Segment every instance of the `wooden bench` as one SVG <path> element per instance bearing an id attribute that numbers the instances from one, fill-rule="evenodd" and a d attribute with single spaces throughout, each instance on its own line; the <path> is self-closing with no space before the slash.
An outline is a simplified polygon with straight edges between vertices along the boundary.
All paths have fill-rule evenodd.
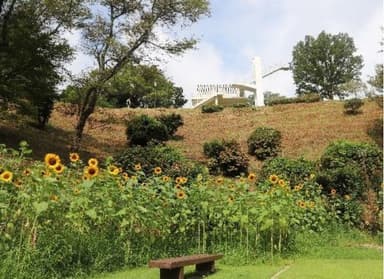
<path id="1" fill-rule="evenodd" d="M 196 265 L 196 271 L 200 274 L 206 274 L 211 273 L 215 271 L 215 261 L 223 257 L 223 254 L 197 254 L 199 255 L 184 256 L 180 257 L 163 259 L 153 260 L 149 261 L 149 268 L 160 268 L 160 279 L 184 279 L 184 266 L 191 265 Z"/>

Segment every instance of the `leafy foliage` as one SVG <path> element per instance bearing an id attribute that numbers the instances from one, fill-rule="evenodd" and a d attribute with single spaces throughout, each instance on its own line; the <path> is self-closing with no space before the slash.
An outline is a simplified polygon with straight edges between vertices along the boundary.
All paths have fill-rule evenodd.
<path id="1" fill-rule="evenodd" d="M 179 127 L 181 127 L 184 123 L 182 118 L 180 114 L 172 113 L 171 114 L 165 115 L 161 115 L 157 117 L 156 118 L 167 127 L 168 133 L 170 137 L 174 136 L 174 135 Z"/>
<path id="2" fill-rule="evenodd" d="M 318 181 L 324 188 L 325 192 L 329 194 L 334 189 L 341 195 L 350 195 L 357 198 L 362 198 L 363 193 L 369 189 L 379 190 L 382 182 L 382 152 L 374 145 L 363 143 L 354 143 L 346 141 L 338 141 L 329 145 L 320 159 L 320 173 Z"/>
<path id="3" fill-rule="evenodd" d="M 202 109 L 202 113 L 212 113 L 221 111 L 225 108 L 223 106 L 217 105 L 203 105 L 201 109 Z"/>
<path id="4" fill-rule="evenodd" d="M 383 145 L 383 119 L 375 119 L 371 125 L 368 129 L 367 133 L 376 143 L 379 147 L 382 147 Z"/>
<path id="5" fill-rule="evenodd" d="M 248 168 L 249 160 L 246 155 L 241 151 L 240 144 L 234 140 L 229 141 L 223 140 L 221 141 L 216 140 L 204 143 L 203 147 L 204 153 L 209 159 L 208 166 L 211 174 L 221 174 L 225 176 L 234 177 L 243 174 L 247 173 Z"/>
<path id="6" fill-rule="evenodd" d="M 256 156 L 256 158 L 260 160 L 264 160 L 268 158 L 277 156 L 280 150 L 281 140 L 281 132 L 273 128 L 267 127 L 257 127 L 252 133 L 249 137 L 247 141 L 248 147 L 248 154 Z"/>
<path id="7" fill-rule="evenodd" d="M 270 106 L 282 104 L 301 103 L 310 103 L 317 102 L 321 101 L 321 97 L 317 94 L 311 93 L 305 93 L 300 96 L 291 98 L 289 98 L 282 96 L 275 96 L 271 97 L 266 100 L 265 101 L 265 105 Z"/>
<path id="8" fill-rule="evenodd" d="M 157 142 L 161 142 L 165 141 L 169 139 L 169 135 L 167 127 L 161 122 L 149 116 L 145 115 L 136 116 L 127 122 L 127 127 L 126 131 L 127 139 L 130 145 L 139 145 L 144 146 L 148 144 L 149 142 L 153 141 Z"/>
<path id="9" fill-rule="evenodd" d="M 382 93 L 383 93 L 383 79 L 384 71 L 383 73 L 384 65 L 382 64 L 377 64 L 375 67 L 375 76 L 371 77 L 370 78 L 368 82 L 371 85 L 378 91 Z"/>
<path id="10" fill-rule="evenodd" d="M 317 93 L 323 98 L 333 99 L 334 95 L 341 97 L 345 94 L 339 89 L 341 85 L 353 79 L 358 79 L 362 65 L 362 57 L 354 54 L 356 49 L 352 38 L 345 33 L 340 33 L 336 35 L 328 34 L 323 31 L 315 38 L 311 36 L 306 36 L 304 40 L 297 43 L 293 50 L 293 58 L 291 66 L 292 67 L 294 80 L 297 87 L 297 93 L 300 95 L 310 92 Z"/>
<path id="11" fill-rule="evenodd" d="M 364 101 L 358 98 L 355 98 L 347 100 L 344 103 L 344 113 L 346 114 L 355 115 L 361 113 L 361 112 L 360 108 L 364 105 Z"/>
<path id="12" fill-rule="evenodd" d="M 308 161 L 302 158 L 298 159 L 291 159 L 283 157 L 277 157 L 269 159 L 264 162 L 259 175 L 259 180 L 264 180 L 268 178 L 270 174 L 274 174 L 288 181 L 292 186 L 302 183 L 306 180 L 308 180 L 311 176 L 315 176 L 316 172 L 315 163 L 311 161 Z"/>

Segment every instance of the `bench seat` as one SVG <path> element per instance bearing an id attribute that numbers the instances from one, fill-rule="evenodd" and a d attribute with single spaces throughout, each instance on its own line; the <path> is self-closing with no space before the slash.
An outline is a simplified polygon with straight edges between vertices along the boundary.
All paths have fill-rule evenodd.
<path id="1" fill-rule="evenodd" d="M 192 265 L 196 265 L 196 272 L 203 274 L 211 273 L 215 271 L 215 261 L 223 257 L 223 254 L 199 254 L 195 255 L 185 256 L 180 257 L 152 260 L 148 263 L 150 268 L 160 268 L 160 279 L 184 279 L 184 266 Z"/>

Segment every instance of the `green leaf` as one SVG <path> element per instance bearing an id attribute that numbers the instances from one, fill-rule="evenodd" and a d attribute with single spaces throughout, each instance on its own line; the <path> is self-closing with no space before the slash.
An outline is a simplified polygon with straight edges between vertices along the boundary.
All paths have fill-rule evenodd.
<path id="1" fill-rule="evenodd" d="M 273 223 L 273 220 L 271 219 L 267 219 L 263 225 L 261 226 L 260 230 L 263 231 L 264 231 L 272 227 Z"/>
<path id="2" fill-rule="evenodd" d="M 95 219 L 97 218 L 97 214 L 94 208 L 90 209 L 85 212 L 85 214 L 91 218 L 91 219 Z"/>
<path id="3" fill-rule="evenodd" d="M 33 202 L 33 205 L 35 209 L 37 215 L 38 215 L 43 212 L 47 210 L 48 208 L 48 202 L 43 202 L 37 203 L 39 202 Z"/>

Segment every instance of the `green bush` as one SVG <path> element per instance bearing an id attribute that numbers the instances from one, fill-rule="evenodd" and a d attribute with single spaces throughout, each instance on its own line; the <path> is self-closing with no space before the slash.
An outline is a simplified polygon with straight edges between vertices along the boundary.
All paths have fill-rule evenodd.
<path id="1" fill-rule="evenodd" d="M 232 177 L 238 176 L 242 174 L 247 173 L 249 161 L 246 155 L 241 151 L 240 144 L 233 140 L 229 141 L 222 140 L 222 141 L 215 140 L 210 142 L 205 143 L 203 147 L 204 153 L 210 159 L 208 163 L 208 167 L 211 174 L 221 174 L 225 176 Z"/>
<path id="2" fill-rule="evenodd" d="M 358 98 L 354 98 L 352 99 L 346 100 L 344 103 L 344 112 L 345 114 L 354 115 L 361 113 L 361 111 L 360 109 L 364 104 L 363 100 L 362 100 Z"/>
<path id="3" fill-rule="evenodd" d="M 288 181 L 293 186 L 302 183 L 316 173 L 315 163 L 311 161 L 308 161 L 302 158 L 298 159 L 292 159 L 281 157 L 275 157 L 277 158 L 272 158 L 265 161 L 261 169 L 259 176 L 259 180 L 263 180 L 268 178 L 272 173 Z"/>
<path id="4" fill-rule="evenodd" d="M 184 123 L 182 118 L 180 114 L 173 113 L 171 114 L 165 115 L 161 115 L 155 118 L 158 120 L 166 126 L 168 131 L 169 136 L 174 136 L 174 135 L 179 127 L 181 127 Z"/>
<path id="5" fill-rule="evenodd" d="M 254 131 L 250 136 L 247 141 L 248 147 L 248 154 L 256 156 L 256 158 L 260 160 L 264 160 L 268 158 L 277 156 L 280 151 L 281 139 L 281 132 L 273 128 L 267 127 L 257 127 Z"/>
<path id="6" fill-rule="evenodd" d="M 126 131 L 127 139 L 130 145 L 138 145 L 145 146 L 152 141 L 157 142 L 161 142 L 165 141 L 169 139 L 169 135 L 167 127 L 161 122 L 153 118 L 146 115 L 139 115 L 128 121 Z"/>
<path id="7" fill-rule="evenodd" d="M 217 105 L 203 105 L 202 108 L 202 113 L 212 113 L 221 111 L 225 108 L 223 106 Z"/>
<path id="8" fill-rule="evenodd" d="M 266 105 L 270 106 L 283 104 L 302 103 L 307 103 L 320 102 L 321 100 L 321 98 L 319 94 L 313 93 L 309 93 L 311 94 L 304 94 L 298 97 L 291 98 L 287 98 L 283 96 L 281 96 L 273 98 L 267 102 L 266 101 Z"/>
<path id="9" fill-rule="evenodd" d="M 364 143 L 355 143 L 347 141 L 338 141 L 330 144 L 326 149 L 320 160 L 320 171 L 326 173 L 335 172 L 339 169 L 341 173 L 347 173 L 348 171 L 352 174 L 356 174 L 356 182 L 357 184 L 360 180 L 364 180 L 364 190 L 370 188 L 379 190 L 382 182 L 382 153 L 376 145 Z M 350 189 L 357 188 L 345 181 L 344 185 L 349 185 Z M 351 179 L 350 183 L 353 183 L 353 179 Z M 328 185 L 322 185 L 326 187 Z M 336 187 L 339 185 L 333 185 Z"/>
<path id="10" fill-rule="evenodd" d="M 383 145 L 383 119 L 376 119 L 372 122 L 374 123 L 369 127 L 367 132 L 370 137 L 374 140 L 379 147 L 382 147 Z"/>
<path id="11" fill-rule="evenodd" d="M 192 178 L 196 177 L 200 173 L 204 173 L 203 167 L 186 159 L 177 149 L 166 145 L 159 145 L 151 144 L 147 146 L 134 146 L 127 149 L 122 153 L 115 156 L 117 164 L 123 168 L 128 173 L 134 172 L 135 165 L 140 164 L 143 172 L 147 174 L 152 174 L 154 169 L 159 166 L 162 170 L 162 174 L 172 177 L 182 176 Z"/>

